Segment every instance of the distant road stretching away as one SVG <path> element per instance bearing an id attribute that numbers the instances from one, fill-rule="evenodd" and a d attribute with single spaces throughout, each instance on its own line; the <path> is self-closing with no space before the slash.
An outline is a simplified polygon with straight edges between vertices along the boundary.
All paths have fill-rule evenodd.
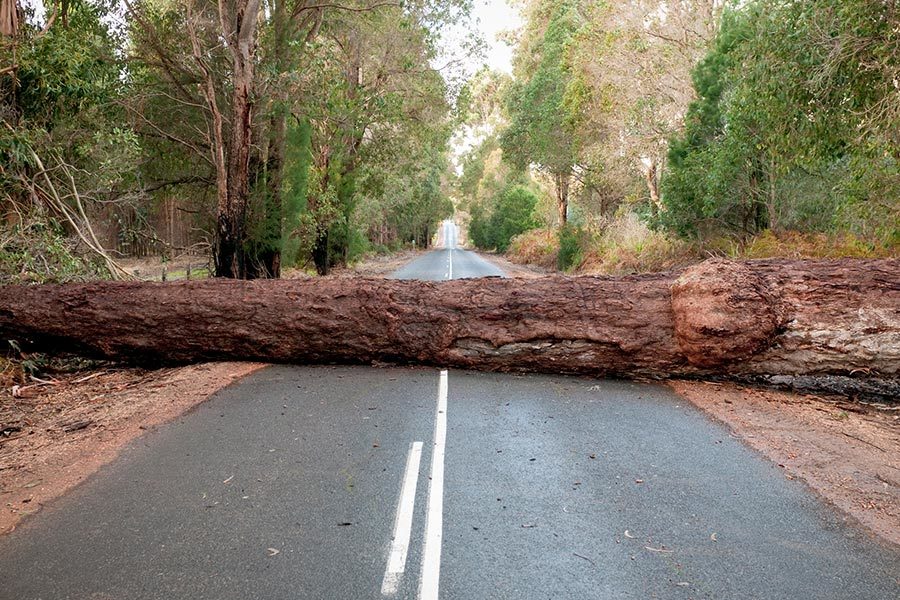
<path id="1" fill-rule="evenodd" d="M 174 422 L 132 442 L 115 462 L 0 540 L 0 600 L 73 599 L 251 600 L 302 599 L 544 600 L 693 599 L 726 600 L 888 600 L 900 597 L 900 549 L 879 541 L 729 434 L 728 430 L 661 385 L 542 375 L 520 376 L 422 368 L 272 366 L 241 380 Z M 479 256 L 456 247 L 456 226 L 444 223 L 444 246 L 397 270 L 394 277 L 436 280 L 503 273 Z"/>
<path id="2" fill-rule="evenodd" d="M 497 276 L 505 276 L 502 270 L 495 265 L 483 259 L 476 253 L 458 248 L 458 227 L 450 220 L 443 222 L 440 240 L 442 248 L 436 249 L 413 261 L 394 273 L 393 278 L 401 279 L 439 280 Z"/>

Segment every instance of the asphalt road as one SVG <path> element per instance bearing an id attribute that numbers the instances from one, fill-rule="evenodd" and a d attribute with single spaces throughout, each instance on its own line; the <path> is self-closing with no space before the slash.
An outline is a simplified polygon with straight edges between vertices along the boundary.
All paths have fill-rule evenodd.
<path id="1" fill-rule="evenodd" d="M 900 597 L 900 551 L 872 537 L 751 450 L 663 386 L 551 376 L 515 376 L 406 368 L 276 366 L 260 371 L 225 390 L 180 419 L 133 442 L 116 462 L 0 540 L 0 599 L 292 599 L 439 598 L 459 600 L 502 599 L 820 599 L 887 600 Z M 463 250 L 441 250 L 418 260 L 459 261 L 470 259 Z"/>
<path id="2" fill-rule="evenodd" d="M 394 273 L 393 277 L 399 279 L 439 280 L 497 276 L 504 276 L 503 272 L 495 265 L 483 259 L 476 253 L 458 248 L 458 231 L 455 225 L 449 221 L 445 221 L 442 226 L 442 231 L 439 237 L 440 248 L 432 251 L 406 265 Z"/>

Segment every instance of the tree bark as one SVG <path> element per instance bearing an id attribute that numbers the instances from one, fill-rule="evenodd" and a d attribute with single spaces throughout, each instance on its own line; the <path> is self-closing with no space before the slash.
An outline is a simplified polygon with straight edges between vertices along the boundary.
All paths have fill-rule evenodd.
<path id="1" fill-rule="evenodd" d="M 495 278 L 433 282 L 362 279 L 257 280 L 253 281 L 206 280 L 180 283 L 116 282 L 0 288 L 0 339 L 14 339 L 33 350 L 76 352 L 136 362 L 179 363 L 207 360 L 255 360 L 302 363 L 365 363 L 381 361 L 491 370 L 650 377 L 851 374 L 885 377 L 900 376 L 900 260 L 784 261 L 732 262 L 714 259 L 679 272 L 620 277 L 551 277 L 529 280 Z"/>
<path id="2" fill-rule="evenodd" d="M 256 49 L 256 31 L 259 14 L 259 0 L 237 0 L 234 4 L 233 15 L 229 15 L 223 2 L 218 3 L 223 37 L 227 40 L 232 60 L 231 87 L 230 133 L 227 143 L 227 158 L 224 187 L 224 200 L 221 191 L 221 173 L 217 173 L 217 182 L 220 190 L 217 214 L 217 233 L 215 247 L 215 273 L 217 277 L 242 278 L 247 277 L 246 252 L 246 219 L 249 196 L 250 154 L 253 101 L 254 68 Z"/>
<path id="3" fill-rule="evenodd" d="M 568 206 L 568 201 L 571 173 L 567 172 L 565 173 L 558 173 L 554 175 L 558 217 L 558 224 L 561 229 L 567 224 Z"/>
<path id="4" fill-rule="evenodd" d="M 249 278 L 279 278 L 281 274 L 281 260 L 284 218 L 282 191 L 286 144 L 287 118 L 289 113 L 286 89 L 278 87 L 274 92 L 269 121 L 268 142 L 268 152 L 264 163 L 265 184 L 263 192 L 265 200 L 263 208 L 264 233 L 260 251 L 251 260 Z M 273 64 L 276 73 L 288 73 L 288 32 L 289 24 L 284 1 L 273 2 L 272 22 L 273 28 Z"/>
<path id="5" fill-rule="evenodd" d="M 17 37 L 19 26 L 19 17 L 16 0 L 0 0 L 0 37 Z"/>
<path id="6" fill-rule="evenodd" d="M 656 158 L 651 158 L 646 165 L 645 177 L 650 198 L 650 203 L 651 213 L 654 218 L 660 213 L 661 205 L 661 201 L 659 191 L 659 180 L 657 162 Z"/>

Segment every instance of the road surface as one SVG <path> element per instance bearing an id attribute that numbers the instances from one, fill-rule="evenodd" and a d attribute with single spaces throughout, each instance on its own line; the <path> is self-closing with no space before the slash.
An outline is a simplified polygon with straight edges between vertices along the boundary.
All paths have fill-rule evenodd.
<path id="1" fill-rule="evenodd" d="M 495 265 L 485 260 L 473 252 L 458 248 L 458 229 L 451 221 L 445 221 L 442 226 L 442 230 L 439 236 L 440 249 L 434 250 L 411 262 L 394 273 L 392 277 L 400 279 L 438 280 L 496 276 L 504 276 L 503 272 Z"/>
<path id="2" fill-rule="evenodd" d="M 240 381 L 173 423 L 134 441 L 116 462 L 0 540 L 0 599 L 346 599 L 411 598 L 459 600 L 502 599 L 821 599 L 886 600 L 900 597 L 900 552 L 867 534 L 750 449 L 663 386 L 551 376 L 518 376 L 409 368 L 274 366 Z M 445 279 L 452 260 L 454 277 L 499 273 L 475 255 L 454 247 L 455 230 L 447 224 L 446 246 L 401 269 L 396 276 Z"/>

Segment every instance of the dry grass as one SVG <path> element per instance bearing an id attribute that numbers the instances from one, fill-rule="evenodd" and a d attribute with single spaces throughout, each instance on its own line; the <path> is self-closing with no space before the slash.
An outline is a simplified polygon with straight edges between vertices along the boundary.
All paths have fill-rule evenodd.
<path id="1" fill-rule="evenodd" d="M 559 241 L 555 229 L 544 228 L 532 230 L 513 237 L 505 256 L 513 263 L 534 265 L 548 269 L 556 269 L 557 256 L 559 249 Z"/>
<path id="2" fill-rule="evenodd" d="M 664 231 L 652 230 L 634 214 L 628 213 L 617 217 L 592 234 L 583 236 L 582 260 L 574 273 L 589 275 L 618 275 L 664 271 L 684 267 L 714 256 L 726 257 L 738 260 L 775 258 L 810 259 L 859 258 L 887 258 L 900 256 L 900 245 L 886 245 L 865 240 L 848 233 L 830 234 L 789 231 L 775 233 L 767 231 L 745 239 L 721 238 L 699 242 L 691 242 L 680 239 Z M 537 229 L 515 237 L 506 255 L 513 263 L 533 265 L 555 270 L 559 243 L 556 231 L 552 229 Z"/>
<path id="3" fill-rule="evenodd" d="M 15 385 L 24 383 L 24 373 L 20 362 L 10 360 L 4 357 L 0 356 L 0 389 L 7 389 Z"/>
<path id="4" fill-rule="evenodd" d="M 900 247 L 871 243 L 847 233 L 838 234 L 806 233 L 794 231 L 778 232 L 766 231 L 741 243 L 730 240 L 721 240 L 710 244 L 711 249 L 718 250 L 732 258 L 751 259 L 776 258 L 818 259 L 843 258 L 886 258 L 900 256 Z"/>
<path id="5" fill-rule="evenodd" d="M 594 237 L 594 241 L 584 253 L 585 257 L 577 272 L 581 274 L 601 274 L 616 275 L 663 271 L 698 262 L 704 257 L 697 245 L 680 240 L 662 232 L 652 230 L 635 215 L 630 213 L 614 219 L 599 235 Z"/>

